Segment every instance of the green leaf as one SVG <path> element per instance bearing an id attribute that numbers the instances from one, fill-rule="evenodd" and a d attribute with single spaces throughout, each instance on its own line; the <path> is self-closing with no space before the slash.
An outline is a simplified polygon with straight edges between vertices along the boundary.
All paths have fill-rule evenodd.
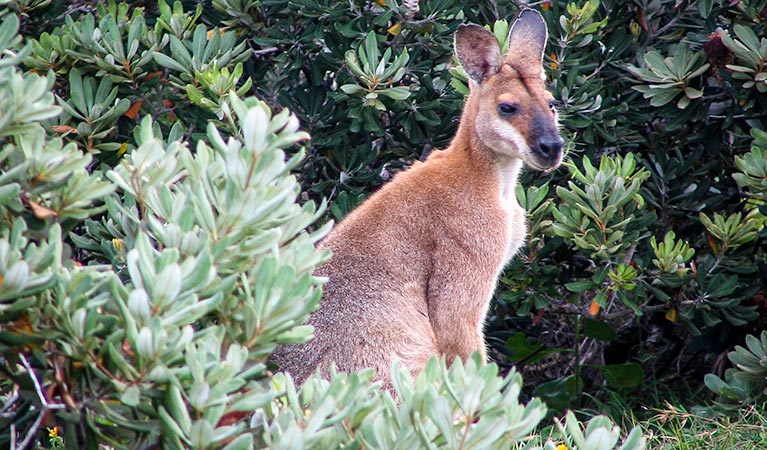
<path id="1" fill-rule="evenodd" d="M 136 385 L 131 385 L 120 395 L 120 401 L 124 404 L 128 406 L 138 406 L 140 401 L 140 388 Z"/>
<path id="2" fill-rule="evenodd" d="M 733 276 L 725 277 L 720 275 L 713 278 L 707 289 L 706 294 L 713 298 L 719 298 L 727 296 L 734 292 L 738 285 L 738 276 Z"/>
<path id="3" fill-rule="evenodd" d="M 708 18 L 711 13 L 713 6 L 713 0 L 698 0 L 697 3 L 698 11 L 701 17 Z"/>
<path id="4" fill-rule="evenodd" d="M 539 397 L 552 409 L 556 411 L 563 411 L 571 405 L 573 400 L 577 397 L 577 385 L 582 385 L 582 382 L 577 382 L 575 375 L 570 375 L 558 379 L 542 383 L 535 387 L 534 394 Z"/>
<path id="5" fill-rule="evenodd" d="M 644 450 L 646 445 L 647 438 L 642 434 L 642 428 L 639 426 L 635 426 L 631 431 L 628 436 L 618 450 Z"/>
<path id="6" fill-rule="evenodd" d="M 615 340 L 617 335 L 613 327 L 605 321 L 596 320 L 588 318 L 584 318 L 584 334 L 589 337 L 592 338 L 607 342 Z"/>
<path id="7" fill-rule="evenodd" d="M 85 90 L 81 73 L 77 68 L 73 68 L 69 73 L 69 77 L 70 99 L 80 113 L 87 113 L 88 109 L 85 98 Z"/>
<path id="8" fill-rule="evenodd" d="M 370 30 L 367 35 L 364 43 L 365 53 L 369 66 L 365 68 L 366 72 L 373 72 L 373 67 L 378 65 L 380 58 L 380 54 L 378 48 L 378 44 L 377 40 L 376 33 Z"/>
<path id="9" fill-rule="evenodd" d="M 598 366 L 595 367 L 600 370 L 605 377 L 606 382 L 613 387 L 623 387 L 628 388 L 637 386 L 642 383 L 644 377 L 644 373 L 640 365 L 636 363 L 624 363 L 626 364 L 621 364 Z"/>
<path id="10" fill-rule="evenodd" d="M 249 433 L 245 433 L 236 438 L 224 446 L 222 450 L 243 450 L 252 449 L 254 445 L 254 441 L 253 434 Z"/>
<path id="11" fill-rule="evenodd" d="M 684 91 L 686 96 L 691 99 L 696 99 L 702 97 L 703 93 L 702 91 L 691 87 L 687 86 Z"/>
<path id="12" fill-rule="evenodd" d="M 754 53 L 759 54 L 760 47 L 760 43 L 759 39 L 751 27 L 748 27 L 738 23 L 739 24 L 735 24 L 734 29 L 735 33 L 740 40 L 746 45 L 750 51 Z"/>
<path id="13" fill-rule="evenodd" d="M 665 105 L 670 102 L 674 100 L 680 92 L 679 90 L 675 89 L 668 89 L 651 96 L 650 104 L 655 107 L 659 107 Z M 647 94 L 645 94 L 646 99 L 647 98 Z"/>
<path id="14" fill-rule="evenodd" d="M 404 100 L 410 97 L 411 94 L 407 87 L 395 87 L 376 91 L 380 94 L 390 98 L 394 100 Z"/>
<path id="15" fill-rule="evenodd" d="M 366 93 L 367 91 L 366 89 L 360 86 L 353 84 L 345 84 L 340 87 L 341 90 L 345 93 L 351 95 Z"/>
<path id="16" fill-rule="evenodd" d="M 162 53 L 154 52 L 152 55 L 154 60 L 160 65 L 169 69 L 174 70 L 181 73 L 185 73 L 189 71 L 185 66 L 180 63 L 175 59 Z"/>
<path id="17" fill-rule="evenodd" d="M 506 342 L 506 347 L 509 351 L 511 360 L 516 362 L 523 361 L 527 363 L 533 363 L 539 360 L 549 354 L 559 351 L 558 349 L 545 348 L 539 344 L 534 344 L 528 341 L 524 333 L 514 333 Z"/>
<path id="18" fill-rule="evenodd" d="M 585 281 L 579 281 L 566 283 L 565 286 L 569 291 L 577 293 L 587 291 L 595 288 L 599 286 L 596 283 L 590 280 Z"/>

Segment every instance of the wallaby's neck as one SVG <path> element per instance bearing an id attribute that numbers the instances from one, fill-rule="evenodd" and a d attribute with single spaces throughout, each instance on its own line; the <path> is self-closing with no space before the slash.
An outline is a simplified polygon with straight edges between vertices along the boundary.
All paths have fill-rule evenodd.
<path id="1" fill-rule="evenodd" d="M 516 201 L 515 190 L 523 164 L 521 159 L 496 152 L 489 148 L 483 143 L 478 134 L 475 121 L 479 103 L 476 99 L 476 95 L 473 91 L 468 97 L 465 103 L 457 132 L 448 149 L 454 153 L 456 158 L 461 158 L 467 167 L 470 167 L 478 172 L 477 179 L 487 179 L 497 177 L 501 196 L 506 200 Z"/>

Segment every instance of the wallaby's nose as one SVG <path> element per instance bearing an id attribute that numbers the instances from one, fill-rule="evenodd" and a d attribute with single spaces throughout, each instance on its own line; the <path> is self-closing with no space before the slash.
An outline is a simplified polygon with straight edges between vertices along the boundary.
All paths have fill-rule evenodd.
<path id="1" fill-rule="evenodd" d="M 540 139 L 538 143 L 538 153 L 544 158 L 552 161 L 556 160 L 559 156 L 562 150 L 564 144 L 564 140 L 559 136 L 544 137 Z"/>

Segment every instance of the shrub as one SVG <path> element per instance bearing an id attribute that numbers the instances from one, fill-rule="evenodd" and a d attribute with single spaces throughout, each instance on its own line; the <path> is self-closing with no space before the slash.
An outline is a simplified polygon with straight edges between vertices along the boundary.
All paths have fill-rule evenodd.
<path id="1" fill-rule="evenodd" d="M 176 348 L 146 345 L 161 333 L 156 318 L 169 314 L 177 323 L 166 332 L 183 352 L 192 344 L 212 362 L 236 344 L 249 352 L 242 370 L 249 389 L 265 393 L 268 374 L 259 364 L 277 341 L 307 337 L 299 324 L 320 296 L 310 270 L 323 259 L 309 248 L 322 234 L 321 223 L 342 217 L 370 192 L 412 161 L 449 142 L 466 88 L 452 56 L 452 35 L 462 21 L 493 25 L 498 37 L 518 8 L 511 3 L 438 1 L 422 2 L 253 1 L 90 3 L 29 0 L 2 3 L 0 35 L 0 120 L 3 235 L 7 245 L 3 275 L 2 319 L 3 364 L 20 384 L 29 387 L 31 372 L 60 399 L 68 391 L 103 393 L 109 401 L 76 403 L 78 412 L 98 407 L 119 415 L 67 430 L 82 438 L 115 429 L 156 439 L 156 427 L 123 426 L 123 395 L 139 415 L 129 420 L 150 420 L 145 405 L 161 403 L 129 368 L 139 364 L 138 347 L 170 357 Z M 747 333 L 763 328 L 765 281 L 764 216 L 765 51 L 763 1 L 632 2 L 586 0 L 581 2 L 547 1 L 539 4 L 551 31 L 546 60 L 572 157 L 564 170 L 549 174 L 526 173 L 518 196 L 530 213 L 531 236 L 526 254 L 514 260 L 501 281 L 487 332 L 503 374 L 514 364 L 533 391 L 557 411 L 609 389 L 642 389 L 650 381 L 701 379 L 715 360 Z M 280 141 L 288 162 L 273 147 L 270 160 L 257 158 L 265 176 L 248 191 L 222 175 L 241 171 L 247 162 L 224 158 L 232 141 L 256 152 L 239 122 L 245 109 L 267 118 L 287 106 L 311 135 L 302 160 L 297 146 Z M 184 402 L 193 386 L 203 394 L 207 371 L 173 374 Z M 33 395 L 17 406 L 21 424 L 34 424 Z M 15 355 L 22 343 L 37 355 L 28 368 Z M 244 208 L 240 217 L 229 207 L 263 198 L 264 209 Z M 142 286 L 151 302 L 158 296 L 162 308 L 143 310 Z M 132 373 L 111 384 L 102 375 L 118 369 Z M 181 273 L 182 286 L 149 282 Z M 279 279 L 270 298 L 259 277 Z M 77 330 L 70 343 L 59 347 L 54 337 Z M 271 119 L 297 132 L 282 111 Z M 279 285 L 294 276 L 304 281 L 296 288 Z M 140 314 L 134 329 L 126 326 L 128 314 Z M 248 396 L 239 386 L 222 395 Z M 278 299 L 290 295 L 304 300 L 283 304 Z M 202 337 L 221 343 L 200 347 Z M 309 206 L 326 198 L 327 209 Z M 152 365 L 142 359 L 140 375 Z M 57 382 L 62 373 L 78 375 Z M 269 108 L 249 97 L 255 93 Z M 265 320 L 272 313 L 285 320 Z"/>
<path id="2" fill-rule="evenodd" d="M 763 155 L 746 156 L 753 134 L 765 129 L 764 52 L 762 2 L 697 2 L 681 5 L 670 0 L 646 3 L 592 0 L 572 3 L 548 0 L 540 5 L 551 32 L 546 59 L 553 91 L 558 98 L 572 158 L 565 170 L 550 174 L 525 173 L 518 196 L 530 211 L 531 237 L 526 255 L 512 262 L 501 284 L 488 330 L 499 364 L 514 364 L 537 386 L 536 392 L 558 409 L 603 384 L 616 389 L 641 389 L 645 380 L 700 380 L 716 358 L 758 324 L 767 275 L 764 264 L 765 206 L 748 194 Z M 489 23 L 514 16 L 515 5 L 478 2 L 371 2 L 350 11 L 338 2 L 214 2 L 231 19 L 227 22 L 255 44 L 257 89 L 271 102 L 290 105 L 314 135 L 300 179 L 315 198 L 328 197 L 330 216 L 337 220 L 397 169 L 450 140 L 456 123 L 439 118 L 456 117 L 466 80 L 452 58 L 452 34 L 459 21 Z M 497 21 L 492 29 L 502 41 L 506 23 Z"/>
<path id="3" fill-rule="evenodd" d="M 746 347 L 738 346 L 726 355 L 734 367 L 727 369 L 724 374 L 724 380 L 715 374 L 708 374 L 705 378 L 705 385 L 718 395 L 718 403 L 728 408 L 739 407 L 751 404 L 763 404 L 767 398 L 767 331 L 762 331 L 759 336 L 747 335 L 745 339 Z M 746 188 L 746 192 L 753 202 L 752 208 L 747 215 L 756 215 L 756 207 L 762 208 L 767 197 L 767 133 L 755 128 L 752 132 L 754 141 L 750 152 L 735 158 L 735 165 L 739 170 L 733 176 L 739 186 Z M 757 230 L 740 227 L 737 233 L 731 232 L 721 241 L 729 246 L 738 246 L 752 239 Z M 738 214 L 730 217 L 729 223 L 719 224 L 717 228 L 726 231 L 737 226 L 742 217 Z"/>
<path id="4" fill-rule="evenodd" d="M 728 369 L 725 373 L 725 381 L 713 374 L 708 374 L 705 379 L 706 386 L 719 395 L 719 404 L 729 407 L 739 407 L 749 404 L 762 404 L 767 398 L 767 370 L 764 365 L 767 361 L 767 331 L 762 331 L 760 338 L 750 335 L 746 337 L 746 347 L 736 346 L 735 350 L 729 353 L 728 357 L 735 367 Z"/>
<path id="5" fill-rule="evenodd" d="M 394 371 L 397 399 L 371 381 L 372 372 L 334 375 L 329 381 L 312 378 L 298 391 L 288 376 L 270 373 L 264 361 L 277 344 L 307 340 L 312 329 L 301 325 L 320 300 L 320 281 L 311 272 L 327 257 L 314 246 L 329 226 L 313 226 L 326 207 L 297 201 L 302 190 L 293 171 L 305 155 L 296 145 L 310 138 L 287 108 L 278 112 L 254 97 L 238 96 L 239 59 L 249 51 L 225 32 L 194 23 L 201 12 L 185 13 L 180 2 L 171 7 L 161 2 L 152 32 L 138 9 L 112 3 L 76 20 L 71 17 L 39 41 L 23 43 L 17 34 L 20 24 L 15 14 L 5 14 L 0 25 L 0 216 L 0 358 L 1 378 L 0 444 L 12 448 L 46 447 L 129 448 L 299 448 L 305 446 L 447 448 L 555 448 L 555 439 L 575 443 L 582 449 L 615 448 L 621 432 L 605 418 L 594 418 L 584 430 L 571 414 L 549 440 L 530 435 L 547 412 L 541 400 L 519 401 L 522 384 L 519 374 L 498 375 L 498 366 L 473 360 L 446 365 L 435 358 L 416 381 L 405 371 Z M 645 448 L 638 427 L 624 439 L 623 450 Z M 144 107 L 155 115 L 140 115 Z"/>

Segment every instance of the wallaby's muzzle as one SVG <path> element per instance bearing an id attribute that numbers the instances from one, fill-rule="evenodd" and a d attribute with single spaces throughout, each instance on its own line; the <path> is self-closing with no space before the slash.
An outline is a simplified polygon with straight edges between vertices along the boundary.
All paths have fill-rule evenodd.
<path id="1" fill-rule="evenodd" d="M 535 160 L 535 167 L 544 170 L 552 169 L 558 166 L 562 159 L 564 140 L 557 134 L 551 134 L 540 137 L 531 147 L 533 151 Z"/>

